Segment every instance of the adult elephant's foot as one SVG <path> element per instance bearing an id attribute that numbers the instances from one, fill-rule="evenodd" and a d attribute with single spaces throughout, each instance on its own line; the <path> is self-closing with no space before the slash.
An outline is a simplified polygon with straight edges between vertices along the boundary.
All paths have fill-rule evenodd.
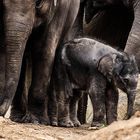
<path id="1" fill-rule="evenodd" d="M 29 112 L 27 113 L 26 114 L 21 120 L 21 123 L 28 123 L 39 124 L 39 120 L 36 116 Z"/>
<path id="2" fill-rule="evenodd" d="M 10 105 L 10 101 L 8 100 L 4 100 L 2 104 L 0 106 L 0 116 L 3 116 L 4 118 L 4 116 L 8 110 Z"/>
<path id="3" fill-rule="evenodd" d="M 68 118 L 63 118 L 60 120 L 58 120 L 58 126 L 65 127 L 74 127 L 74 125 L 72 121 Z"/>
<path id="4" fill-rule="evenodd" d="M 35 116 L 33 113 L 29 112 L 27 113 L 26 114 L 21 120 L 21 123 L 29 123 L 38 124 L 42 124 L 49 125 L 50 124 L 49 119 L 42 116 L 39 116 L 35 114 Z"/>
<path id="5" fill-rule="evenodd" d="M 49 118 L 46 118 L 42 116 L 38 117 L 39 119 L 39 123 L 42 124 L 46 125 L 50 125 L 50 121 Z"/>
<path id="6" fill-rule="evenodd" d="M 20 111 L 15 109 L 11 109 L 10 118 L 12 121 L 17 122 L 21 122 L 22 119 L 25 114 L 26 113 L 24 113 Z"/>

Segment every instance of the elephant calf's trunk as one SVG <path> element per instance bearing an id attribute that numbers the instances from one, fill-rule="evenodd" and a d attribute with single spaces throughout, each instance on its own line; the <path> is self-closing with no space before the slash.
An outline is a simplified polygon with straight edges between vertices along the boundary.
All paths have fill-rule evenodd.
<path id="1" fill-rule="evenodd" d="M 133 108 L 135 99 L 136 91 L 137 90 L 132 90 L 134 91 L 129 91 L 131 92 L 127 93 L 128 102 L 127 107 L 127 113 L 125 117 L 125 119 L 129 119 L 133 114 Z"/>

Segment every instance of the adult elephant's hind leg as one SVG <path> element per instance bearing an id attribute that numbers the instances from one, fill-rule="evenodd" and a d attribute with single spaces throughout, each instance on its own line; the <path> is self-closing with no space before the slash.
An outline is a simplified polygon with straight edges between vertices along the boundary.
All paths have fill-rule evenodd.
<path id="1" fill-rule="evenodd" d="M 23 122 L 30 123 L 39 123 L 48 124 L 48 117 L 47 119 L 44 115 L 45 101 L 46 96 L 46 92 L 43 92 L 42 94 L 42 89 L 46 86 L 43 85 L 43 83 L 42 83 L 44 79 L 43 79 L 44 77 L 43 76 L 41 80 L 40 78 L 40 74 L 42 74 L 42 68 L 45 62 L 44 58 L 43 60 L 43 55 L 42 42 L 44 30 L 44 25 L 41 26 L 33 30 L 28 42 L 28 45 L 30 45 L 31 49 L 32 68 L 32 70 L 31 85 L 29 89 L 28 100 L 28 105 L 27 110 L 25 115 L 22 119 L 21 121 Z M 40 87 L 42 84 L 44 87 L 41 87 Z M 38 91 L 38 85 L 40 88 Z M 46 112 L 45 113 L 46 115 Z"/>

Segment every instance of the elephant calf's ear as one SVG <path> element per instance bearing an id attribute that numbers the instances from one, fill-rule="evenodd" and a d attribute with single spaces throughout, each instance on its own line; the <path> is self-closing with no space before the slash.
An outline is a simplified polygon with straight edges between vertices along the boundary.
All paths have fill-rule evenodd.
<path id="1" fill-rule="evenodd" d="M 106 77 L 108 81 L 111 81 L 113 76 L 112 71 L 113 73 L 113 60 L 111 56 L 108 55 L 103 57 L 99 60 L 98 67 L 98 71 L 99 71 Z"/>
<path id="2" fill-rule="evenodd" d="M 117 74 L 118 75 L 119 75 L 122 69 L 124 64 L 123 59 L 124 61 L 125 56 L 119 54 L 113 57 L 113 73 Z"/>

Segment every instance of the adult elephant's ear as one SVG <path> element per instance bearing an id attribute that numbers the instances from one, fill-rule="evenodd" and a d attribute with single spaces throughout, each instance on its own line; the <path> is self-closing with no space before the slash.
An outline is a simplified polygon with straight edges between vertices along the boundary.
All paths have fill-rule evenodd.
<path id="1" fill-rule="evenodd" d="M 98 66 L 98 70 L 106 77 L 108 81 L 111 81 L 113 78 L 114 74 L 119 74 L 121 70 L 123 65 L 122 64 L 122 56 L 117 54 L 116 54 L 112 53 L 114 54 L 109 54 L 102 57 L 99 61 Z"/>

